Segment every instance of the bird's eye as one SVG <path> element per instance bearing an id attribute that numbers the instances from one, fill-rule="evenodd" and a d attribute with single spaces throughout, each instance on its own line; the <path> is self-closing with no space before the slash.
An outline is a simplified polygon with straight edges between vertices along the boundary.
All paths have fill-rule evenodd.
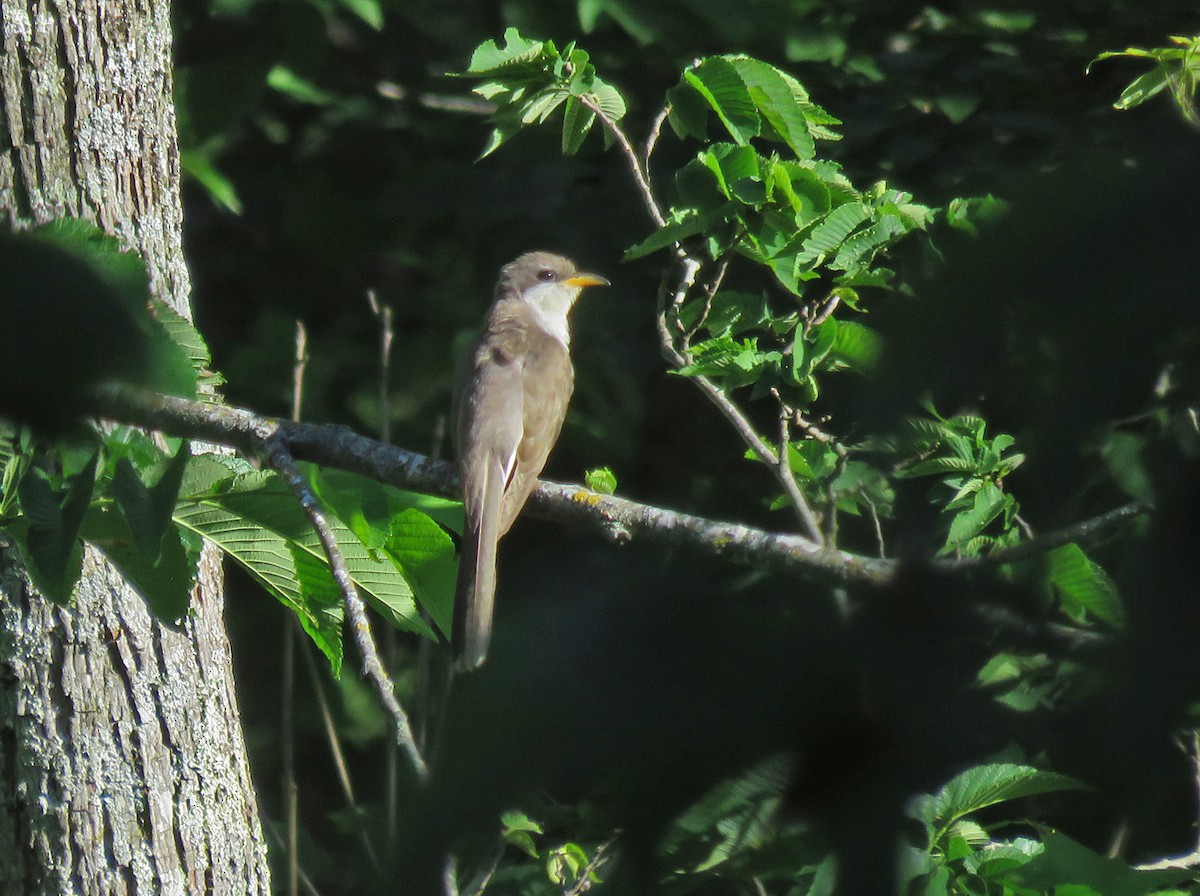
<path id="1" fill-rule="evenodd" d="M 538 280 L 542 282 L 552 282 L 556 279 L 556 275 L 554 271 L 550 269 L 542 269 L 538 271 L 537 276 Z"/>

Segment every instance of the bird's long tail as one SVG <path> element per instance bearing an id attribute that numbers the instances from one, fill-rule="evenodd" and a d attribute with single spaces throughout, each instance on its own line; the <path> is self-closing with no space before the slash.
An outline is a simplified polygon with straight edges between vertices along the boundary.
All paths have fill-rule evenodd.
<path id="1" fill-rule="evenodd" d="M 491 636 L 496 578 L 496 551 L 500 530 L 499 521 L 504 483 L 504 477 L 499 463 L 488 463 L 482 485 L 482 498 L 478 520 L 474 524 L 469 520 L 464 536 L 456 588 L 452 634 L 452 651 L 456 671 L 468 671 L 478 668 L 486 658 Z"/>

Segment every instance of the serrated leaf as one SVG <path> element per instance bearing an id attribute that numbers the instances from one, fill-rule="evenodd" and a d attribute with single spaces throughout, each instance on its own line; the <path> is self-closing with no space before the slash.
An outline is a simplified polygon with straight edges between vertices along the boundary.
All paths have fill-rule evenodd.
<path id="1" fill-rule="evenodd" d="M 796 79 L 763 61 L 744 56 L 724 56 L 726 60 L 734 67 L 745 84 L 750 96 L 762 119 L 766 121 L 776 138 L 787 144 L 799 159 L 808 159 L 814 155 L 814 141 L 802 104 L 807 104 L 808 94 Z"/>
<path id="2" fill-rule="evenodd" d="M 292 552 L 296 546 L 324 564 L 324 552 L 315 533 L 287 487 L 277 477 L 252 473 L 236 477 L 222 490 L 195 495 L 185 495 L 175 509 L 176 523 L 212 541 L 242 566 L 274 596 L 315 626 L 321 623 L 316 608 L 306 607 L 297 580 L 298 574 Z M 328 520 L 353 579 L 365 599 L 396 626 L 427 635 L 432 634 L 417 611 L 412 589 L 391 560 L 372 557 L 368 550 L 350 530 L 335 518 Z"/>
<path id="3" fill-rule="evenodd" d="M 595 121 L 595 113 L 583 105 L 577 97 L 572 96 L 567 100 L 564 112 L 561 147 L 563 154 L 569 156 L 575 155 L 583 143 Z"/>
<path id="4" fill-rule="evenodd" d="M 903 224 L 893 216 L 883 216 L 873 224 L 859 231 L 843 241 L 834 259 L 829 262 L 829 267 L 834 270 L 848 271 L 869 265 L 877 253 L 907 231 Z"/>
<path id="5" fill-rule="evenodd" d="M 617 480 L 611 469 L 604 467 L 586 471 L 584 477 L 585 484 L 588 489 L 599 494 L 611 495 L 615 493 L 617 485 Z"/>
<path id="6" fill-rule="evenodd" d="M 668 121 L 679 138 L 691 138 L 702 140 L 707 139 L 707 115 L 709 107 L 704 97 L 684 80 L 667 92 L 667 100 L 670 105 Z"/>
<path id="7" fill-rule="evenodd" d="M 901 468 L 895 472 L 896 478 L 914 478 L 931 475 L 943 475 L 959 473 L 971 474 L 977 470 L 977 464 L 972 460 L 954 456 L 929 458 L 907 467 Z"/>
<path id="8" fill-rule="evenodd" d="M 850 202 L 833 209 L 813 229 L 812 233 L 804 241 L 797 262 L 801 265 L 819 263 L 828 255 L 838 248 L 855 229 L 870 218 L 870 211 L 860 202 Z"/>
<path id="9" fill-rule="evenodd" d="M 430 517 L 418 510 L 410 508 L 401 512 L 392 519 L 384 550 L 401 571 L 411 586 L 420 604 L 427 612 L 441 631 L 448 636 L 450 631 L 457 567 L 454 542 Z"/>
<path id="10" fill-rule="evenodd" d="M 170 526 L 171 516 L 179 493 L 184 471 L 190 459 L 189 447 L 186 441 L 166 466 L 156 483 L 148 487 L 142 482 L 129 459 L 124 456 L 117 461 L 111 486 L 113 496 L 127 523 L 136 549 L 152 564 L 157 560 L 164 536 Z"/>
<path id="11" fill-rule="evenodd" d="M 977 766 L 967 770 L 954 777 L 935 794 L 929 809 L 933 816 L 929 819 L 942 834 L 960 819 L 983 808 L 1012 800 L 1037 794 L 1084 788 L 1084 784 L 1068 776 L 1019 764 L 999 763 Z"/>
<path id="12" fill-rule="evenodd" d="M 340 676 L 344 655 L 342 624 L 344 618 L 343 597 L 324 559 L 318 558 L 295 543 L 289 543 L 288 548 L 296 574 L 296 583 L 303 612 L 296 612 L 301 627 L 326 657 L 335 678 Z"/>
<path id="13" fill-rule="evenodd" d="M 689 330 L 700 324 L 699 318 L 701 313 L 705 313 L 702 326 L 714 336 L 733 335 L 760 328 L 769 317 L 765 293 L 758 293 L 720 290 L 707 304 L 699 299 L 687 302 L 680 310 L 680 323 Z"/>
<path id="14" fill-rule="evenodd" d="M 708 870 L 762 844 L 771 828 L 771 823 L 791 775 L 792 765 L 788 758 L 778 755 L 767 758 L 739 775 L 721 781 L 678 817 L 662 842 L 660 852 L 671 859 L 679 870 L 693 872 Z"/>
<path id="15" fill-rule="evenodd" d="M 993 483 L 985 483 L 974 496 L 970 509 L 955 514 L 950 524 L 947 542 L 947 547 L 952 549 L 978 534 L 1002 513 L 1011 498 Z"/>
<path id="16" fill-rule="evenodd" d="M 1119 629 L 1124 627 L 1125 613 L 1117 587 L 1101 567 L 1092 561 L 1077 544 L 1068 544 L 1054 550 L 1043 559 L 1046 565 L 1044 587 L 1048 594 L 1069 616 L 1081 622 L 1086 615 L 1091 615 Z"/>
<path id="17" fill-rule="evenodd" d="M 1068 886 L 1082 887 L 1102 896 L 1147 896 L 1171 885 L 1178 885 L 1194 880 L 1194 868 L 1176 868 L 1161 870 L 1136 870 L 1127 861 L 1101 855 L 1055 831 L 1041 831 L 1042 850 L 1028 862 L 1004 873 L 997 883 L 1003 882 L 1006 890 L 1014 886 L 1022 893 L 1067 893 L 1071 896 L 1082 896 L 1083 891 L 1077 889 L 1072 893 Z"/>
<path id="18" fill-rule="evenodd" d="M 591 92 L 598 106 L 605 116 L 615 121 L 619 121 L 626 115 L 626 103 L 620 92 L 613 86 L 597 78 L 594 83 Z"/>
<path id="19" fill-rule="evenodd" d="M 153 556 L 139 548 L 126 518 L 111 508 L 91 507 L 86 515 L 80 535 L 101 552 L 145 602 L 153 615 L 166 626 L 178 626 L 188 610 L 197 572 L 199 553 L 187 550 L 176 527 L 171 526 L 161 534 Z"/>
<path id="20" fill-rule="evenodd" d="M 759 115 L 746 85 L 734 66 L 722 57 L 708 57 L 698 65 L 686 70 L 683 75 L 684 80 L 698 92 L 715 112 L 728 132 L 738 144 L 745 145 L 760 132 Z"/>
<path id="21" fill-rule="evenodd" d="M 25 515 L 24 525 L 12 530 L 16 536 L 26 567 L 35 586 L 51 601 L 61 604 L 68 603 L 81 574 L 82 552 L 79 535 L 84 517 L 92 498 L 99 455 L 95 453 L 89 462 L 60 489 L 54 489 L 45 471 L 35 466 L 24 476 L 18 489 L 22 510 Z"/>
<path id="22" fill-rule="evenodd" d="M 506 29 L 504 36 L 504 46 L 500 47 L 494 40 L 489 40 L 479 45 L 474 52 L 466 74 L 475 76 L 509 74 L 539 59 L 545 46 L 543 42 L 523 38 L 517 28 L 510 27 Z"/>
<path id="23" fill-rule="evenodd" d="M 840 320 L 836 336 L 829 353 L 831 357 L 845 364 L 850 368 L 859 372 L 868 373 L 874 370 L 882 353 L 884 340 L 875 331 L 853 320 Z"/>
<path id="24" fill-rule="evenodd" d="M 147 313 L 149 298 L 148 276 L 138 255 L 120 249 L 115 240 L 85 222 L 66 221 L 0 237 L 0 279 L 6 286 L 0 294 L 0 380 L 0 415 L 48 429 L 60 429 L 92 409 L 96 385 L 115 381 L 187 397 L 195 394 L 195 379 L 185 357 Z"/>
<path id="25" fill-rule="evenodd" d="M 155 300 L 151 306 L 151 314 L 157 320 L 173 343 L 183 351 L 201 388 L 197 397 L 202 401 L 211 402 L 218 401 L 215 389 L 225 382 L 224 376 L 212 369 L 212 361 L 209 349 L 199 331 L 192 322 L 165 303 Z"/>
<path id="26" fill-rule="evenodd" d="M 689 237 L 706 230 L 722 219 L 723 215 L 719 212 L 696 213 L 686 209 L 662 228 L 626 251 L 622 261 L 631 261 L 668 247 Z"/>

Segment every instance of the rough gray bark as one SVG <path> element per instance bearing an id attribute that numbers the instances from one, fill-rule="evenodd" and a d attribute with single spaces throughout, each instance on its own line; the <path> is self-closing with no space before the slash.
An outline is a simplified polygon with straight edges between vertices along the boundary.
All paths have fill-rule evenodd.
<path id="1" fill-rule="evenodd" d="M 72 609 L 55 608 L 31 591 L 6 553 L 0 552 L 0 894 L 249 894 L 269 892 L 266 852 L 238 719 L 227 638 L 224 633 L 221 572 L 215 555 L 206 552 L 190 618 L 181 632 L 166 631 L 149 616 L 142 600 L 92 551 L 85 556 L 84 578 Z M 171 90 L 169 8 L 165 0 L 0 0 L 0 212 L 14 228 L 72 215 L 94 221 L 144 256 L 153 293 L 188 314 L 190 284 L 181 249 L 180 171 Z"/>

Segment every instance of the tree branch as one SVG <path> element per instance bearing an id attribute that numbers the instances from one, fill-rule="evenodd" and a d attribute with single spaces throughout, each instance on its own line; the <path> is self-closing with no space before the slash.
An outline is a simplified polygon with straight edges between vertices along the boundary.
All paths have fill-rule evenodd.
<path id="1" fill-rule="evenodd" d="M 1011 546 L 995 550 L 985 555 L 959 558 L 942 558 L 934 562 L 938 568 L 951 572 L 960 572 L 1020 561 L 1044 554 L 1054 549 L 1073 542 L 1091 542 L 1135 517 L 1151 512 L 1155 508 L 1150 501 L 1135 501 L 1083 521 Z"/>
<path id="2" fill-rule="evenodd" d="M 295 423 L 257 415 L 248 410 L 161 395 L 124 387 L 107 387 L 98 396 L 100 414 L 115 421 L 161 431 L 171 435 L 231 447 L 251 456 L 260 454 L 265 441 L 278 438 L 296 458 L 356 473 L 403 488 L 454 498 L 460 496 L 460 483 L 453 465 L 358 435 L 345 426 Z M 610 537 L 625 540 L 638 537 L 698 550 L 733 562 L 838 583 L 887 584 L 900 566 L 897 560 L 870 557 L 822 546 L 800 534 L 771 532 L 737 523 L 717 521 L 616 497 L 597 494 L 581 486 L 541 481 L 532 494 L 528 513 L 539 518 L 591 527 Z M 938 558 L 930 561 L 931 568 L 947 572 L 974 570 L 1036 556 L 1072 541 L 1091 541 L 1152 508 L 1144 502 L 1136 502 L 1039 538 L 978 558 Z"/>

